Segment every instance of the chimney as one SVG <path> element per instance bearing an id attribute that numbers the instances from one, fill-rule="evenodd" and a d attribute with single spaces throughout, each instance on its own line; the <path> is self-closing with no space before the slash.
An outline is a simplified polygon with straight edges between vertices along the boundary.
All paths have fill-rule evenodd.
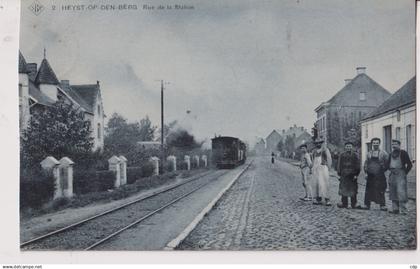
<path id="1" fill-rule="evenodd" d="M 36 77 L 37 71 L 37 64 L 35 63 L 29 63 L 26 65 L 26 69 L 27 68 L 29 72 L 28 75 L 30 79 L 30 80 L 34 81 Z"/>
<path id="2" fill-rule="evenodd" d="M 64 86 L 68 86 L 67 87 L 70 85 L 69 80 L 61 80 L 61 84 Z"/>
<path id="3" fill-rule="evenodd" d="M 100 81 L 97 80 L 97 83 L 96 83 L 98 87 L 100 85 Z"/>
<path id="4" fill-rule="evenodd" d="M 365 74 L 366 72 L 366 67 L 358 67 L 356 68 L 357 74 L 357 75 L 361 74 Z"/>
<path id="5" fill-rule="evenodd" d="M 353 80 L 351 79 L 345 79 L 344 82 L 345 80 L 345 85 L 347 85 Z"/>
<path id="6" fill-rule="evenodd" d="M 285 134 L 285 129 L 284 130 L 283 128 L 282 133 Z"/>

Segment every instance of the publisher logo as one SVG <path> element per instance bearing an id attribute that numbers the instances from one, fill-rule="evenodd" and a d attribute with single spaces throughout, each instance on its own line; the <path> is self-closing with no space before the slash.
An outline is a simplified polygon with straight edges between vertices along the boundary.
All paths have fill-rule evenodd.
<path id="1" fill-rule="evenodd" d="M 29 10 L 31 10 L 33 14 L 35 14 L 37 16 L 46 8 L 40 3 L 36 0 L 29 6 Z"/>

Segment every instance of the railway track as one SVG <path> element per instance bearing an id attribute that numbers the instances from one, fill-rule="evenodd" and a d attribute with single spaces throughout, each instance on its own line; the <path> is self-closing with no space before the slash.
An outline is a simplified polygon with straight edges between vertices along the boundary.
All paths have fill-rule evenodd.
<path id="1" fill-rule="evenodd" d="M 136 225 L 191 194 L 202 188 L 229 171 L 224 170 L 218 170 L 204 173 L 176 185 L 164 189 L 109 210 L 82 220 L 67 226 L 50 232 L 22 243 L 20 246 L 22 250 L 91 250 L 114 237 L 124 231 Z"/>

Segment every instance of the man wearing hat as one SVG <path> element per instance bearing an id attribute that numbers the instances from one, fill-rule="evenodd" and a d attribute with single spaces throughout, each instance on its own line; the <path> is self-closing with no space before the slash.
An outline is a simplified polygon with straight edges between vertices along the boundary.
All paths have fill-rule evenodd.
<path id="1" fill-rule="evenodd" d="M 372 150 L 368 152 L 366 160 L 364 164 L 364 170 L 367 175 L 366 180 L 366 184 L 365 197 L 364 202 L 365 206 L 363 209 L 369 210 L 372 202 L 379 204 L 381 210 L 386 211 L 387 209 L 385 205 L 385 191 L 387 187 L 385 173 L 387 169 L 388 165 L 388 154 L 384 151 L 380 149 L 381 139 L 374 137 L 371 141 Z"/>
<path id="2" fill-rule="evenodd" d="M 360 161 L 358 156 L 353 150 L 354 144 L 348 140 L 345 144 L 345 151 L 339 157 L 337 167 L 337 172 L 340 177 L 339 191 L 339 195 L 341 195 L 341 203 L 337 205 L 340 208 L 348 208 L 348 199 L 350 196 L 351 202 L 351 206 L 353 209 L 356 208 L 357 200 L 357 188 L 358 190 L 357 178 L 360 172 Z"/>
<path id="3" fill-rule="evenodd" d="M 303 201 L 312 201 L 312 183 L 310 180 L 310 172 L 312 164 L 311 158 L 307 150 L 307 146 L 306 144 L 302 144 L 299 148 L 300 148 L 301 154 L 301 160 L 300 165 L 302 177 L 302 182 L 305 192 L 305 197 L 303 198 L 299 198 Z"/>
<path id="4" fill-rule="evenodd" d="M 330 151 L 326 146 L 322 138 L 315 139 L 315 144 L 316 148 L 312 151 L 313 159 L 312 172 L 313 176 L 314 184 L 313 194 L 316 199 L 313 203 L 318 205 L 322 203 L 322 198 L 324 198 L 326 206 L 331 206 L 329 195 L 329 170 L 331 166 L 332 161 Z"/>
<path id="5" fill-rule="evenodd" d="M 399 140 L 392 140 L 392 152 L 389 157 L 388 162 L 388 167 L 391 172 L 389 178 L 389 196 L 392 203 L 392 209 L 390 213 L 398 214 L 399 213 L 406 214 L 406 203 L 408 199 L 407 190 L 407 175 L 412 168 L 412 164 L 408 153 L 400 148 L 400 144 L 401 144 Z"/>

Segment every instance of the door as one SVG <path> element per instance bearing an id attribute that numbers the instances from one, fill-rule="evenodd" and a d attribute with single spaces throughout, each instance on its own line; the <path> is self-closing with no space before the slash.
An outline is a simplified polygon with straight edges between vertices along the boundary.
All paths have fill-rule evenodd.
<path id="1" fill-rule="evenodd" d="M 391 149 L 392 133 L 392 125 L 388 125 L 383 127 L 383 148 L 386 152 L 391 153 Z"/>

